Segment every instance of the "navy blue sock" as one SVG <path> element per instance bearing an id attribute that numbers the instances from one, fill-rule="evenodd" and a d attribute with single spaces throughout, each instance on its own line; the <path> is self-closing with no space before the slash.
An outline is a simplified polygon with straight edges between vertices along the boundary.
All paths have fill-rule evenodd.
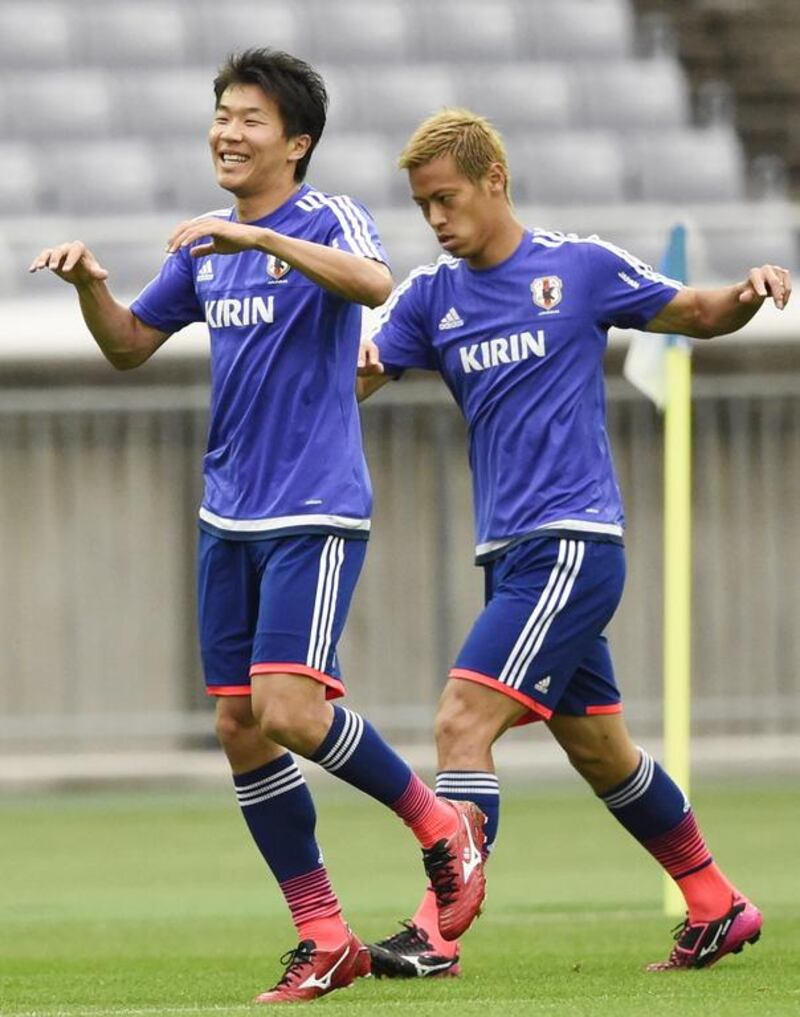
<path id="1" fill-rule="evenodd" d="M 637 840 L 643 844 L 677 827 L 690 812 L 690 805 L 681 789 L 646 751 L 640 749 L 640 762 L 636 769 L 625 781 L 599 796 L 615 817 Z"/>
<path id="2" fill-rule="evenodd" d="M 386 805 L 391 807 L 402 799 L 414 776 L 409 766 L 382 738 L 373 726 L 358 714 L 338 706 L 334 706 L 334 719 L 327 735 L 319 747 L 310 758 L 332 774 Z"/>
<path id="3" fill-rule="evenodd" d="M 437 796 L 452 800 L 470 801 L 476 804 L 484 813 L 486 817 L 484 828 L 486 839 L 484 850 L 487 855 L 491 851 L 497 836 L 499 823 L 500 801 L 499 783 L 496 775 L 490 772 L 478 771 L 451 770 L 437 772 L 435 789 Z"/>
<path id="4" fill-rule="evenodd" d="M 289 752 L 259 769 L 233 776 L 237 799 L 251 834 L 267 864 L 279 883 L 320 868 L 322 862 L 320 850 L 315 837 L 316 815 L 314 804 L 304 778 Z"/>

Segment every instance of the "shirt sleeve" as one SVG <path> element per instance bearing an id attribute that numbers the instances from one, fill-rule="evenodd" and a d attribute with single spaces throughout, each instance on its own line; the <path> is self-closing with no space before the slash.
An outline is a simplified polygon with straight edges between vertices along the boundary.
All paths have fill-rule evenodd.
<path id="1" fill-rule="evenodd" d="M 188 249 L 183 249 L 166 257 L 159 273 L 142 291 L 131 305 L 131 311 L 146 324 L 171 334 L 191 323 L 205 320 L 204 311 L 197 299 Z"/>
<path id="2" fill-rule="evenodd" d="M 592 297 L 598 320 L 605 324 L 625 328 L 642 328 L 663 309 L 682 287 L 681 283 L 663 275 L 624 250 L 593 237 L 585 248 L 589 261 L 589 272 Z"/>
<path id="3" fill-rule="evenodd" d="M 389 265 L 388 258 L 372 215 L 362 204 L 345 195 L 334 195 L 325 197 L 325 204 L 332 214 L 331 228 L 326 239 L 327 245 L 373 260 Z"/>
<path id="4" fill-rule="evenodd" d="M 407 369 L 415 368 L 438 371 L 438 364 L 422 310 L 419 289 L 413 277 L 409 277 L 397 287 L 381 310 L 369 337 L 378 345 L 386 372 L 397 376 Z"/>

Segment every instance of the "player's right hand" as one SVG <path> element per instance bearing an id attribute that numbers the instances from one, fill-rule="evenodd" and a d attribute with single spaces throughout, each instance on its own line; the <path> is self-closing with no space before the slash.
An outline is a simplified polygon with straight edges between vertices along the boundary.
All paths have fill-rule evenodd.
<path id="1" fill-rule="evenodd" d="M 384 367 L 380 359 L 380 350 L 373 341 L 367 339 L 362 341 L 360 345 L 357 366 L 357 372 L 359 376 L 364 377 L 383 375 L 384 371 Z"/>
<path id="2" fill-rule="evenodd" d="M 101 266 L 94 255 L 86 245 L 78 240 L 53 247 L 43 249 L 30 265 L 28 271 L 32 273 L 48 269 L 67 282 L 78 287 L 84 286 L 96 281 L 102 281 L 108 278 L 108 271 Z"/>

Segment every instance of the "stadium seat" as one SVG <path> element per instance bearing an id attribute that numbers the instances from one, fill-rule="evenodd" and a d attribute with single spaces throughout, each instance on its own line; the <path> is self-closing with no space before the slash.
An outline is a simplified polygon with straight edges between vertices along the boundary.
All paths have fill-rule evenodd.
<path id="1" fill-rule="evenodd" d="M 47 72 L 4 74 L 0 83 L 10 115 L 10 130 L 19 135 L 41 138 L 58 137 L 78 137 L 92 135 L 108 135 L 112 126 L 110 89 L 106 74 L 100 70 L 56 70 Z"/>
<path id="2" fill-rule="evenodd" d="M 797 272 L 800 267 L 800 255 L 796 239 L 789 225 L 730 226 L 716 229 L 706 228 L 709 256 L 709 265 L 713 276 L 727 282 L 743 279 L 750 268 L 767 263 L 778 264 Z"/>
<path id="3" fill-rule="evenodd" d="M 625 196 L 624 164 L 619 137 L 609 132 L 576 130 L 572 131 L 552 132 L 541 138 L 532 138 L 526 133 L 510 135 L 506 139 L 509 151 L 513 192 L 516 200 L 536 205 L 546 202 L 562 204 L 584 204 L 622 201 Z"/>
<path id="4" fill-rule="evenodd" d="M 625 0 L 527 0 L 518 6 L 521 18 L 520 51 L 530 58 L 543 59 L 632 56 L 634 35 L 632 6 Z"/>
<path id="5" fill-rule="evenodd" d="M 158 191 L 164 208 L 178 217 L 193 217 L 218 208 L 231 206 L 234 200 L 232 196 L 217 185 L 209 150 L 202 137 L 158 143 L 159 158 L 156 166 L 159 178 Z"/>
<path id="6" fill-rule="evenodd" d="M 317 0 L 307 6 L 307 16 L 304 20 L 304 48 L 308 37 L 309 54 L 313 58 L 347 65 L 364 60 L 375 63 L 407 61 L 412 51 L 409 43 L 408 22 L 404 13 L 405 5 L 394 0 L 338 0 L 333 4 L 328 0 Z"/>
<path id="7" fill-rule="evenodd" d="M 472 70 L 462 69 L 458 76 L 458 102 L 486 116 L 502 131 L 509 127 L 545 127 L 561 128 L 570 126 L 574 120 L 574 102 L 568 63 L 510 63 L 505 62 L 486 66 L 478 76 Z"/>
<path id="8" fill-rule="evenodd" d="M 22 141 L 0 141 L 0 164 L 3 168 L 0 178 L 0 214 L 26 215 L 40 210 L 42 201 L 39 166 L 40 162 L 32 146 Z"/>
<path id="9" fill-rule="evenodd" d="M 70 24 L 71 12 L 67 3 L 38 2 L 34 4 L 15 0 L 5 0 L 0 6 L 0 68 L 6 69 L 19 68 L 50 68 L 70 62 L 74 57 L 71 42 Z"/>
<path id="10" fill-rule="evenodd" d="M 75 214 L 95 214 L 150 211 L 157 207 L 159 200 L 154 153 L 146 143 L 137 139 L 123 139 L 63 143 L 53 147 L 45 159 L 48 175 L 47 185 L 54 195 L 56 211 Z"/>
<path id="11" fill-rule="evenodd" d="M 93 3 L 89 5 L 79 5 L 72 16 L 76 45 L 81 61 L 112 67 L 139 66 L 167 66 L 184 61 L 186 54 L 186 41 L 183 16 L 179 5 L 168 0 L 114 0 L 113 3 Z"/>
<path id="12" fill-rule="evenodd" d="M 139 293 L 146 284 L 158 274 L 165 256 L 164 249 L 154 244 L 144 243 L 133 243 L 129 240 L 117 240 L 110 236 L 93 242 L 92 249 L 101 263 L 109 272 L 109 284 L 116 297 L 132 297 Z"/>
<path id="13" fill-rule="evenodd" d="M 139 133 L 151 136 L 176 134 L 204 138 L 212 123 L 214 110 L 213 70 L 205 68 L 176 68 L 149 70 L 143 73 L 130 70 L 116 79 L 113 86 L 115 113 L 115 122 L 121 124 L 126 133 Z"/>
<path id="14" fill-rule="evenodd" d="M 516 5 L 505 0 L 494 0 L 490 3 L 480 0 L 437 0 L 433 6 L 429 0 L 418 0 L 407 4 L 407 14 L 415 28 L 414 51 L 424 58 L 438 61 L 447 60 L 460 68 L 472 61 L 513 59 L 518 50 L 519 34 L 515 15 Z M 521 40 L 523 45 L 519 52 L 525 56 L 530 56 Z"/>
<path id="15" fill-rule="evenodd" d="M 370 133 L 358 134 L 335 134 L 324 138 L 318 149 L 313 155 L 309 172 L 309 182 L 324 192 L 336 194 L 344 193 L 356 198 L 371 209 L 391 203 L 391 176 L 393 172 L 394 154 L 383 135 Z"/>
<path id="16" fill-rule="evenodd" d="M 302 10 L 298 11 L 296 6 L 276 0 L 238 0 L 234 3 L 221 3 L 216 0 L 204 0 L 183 6 L 191 60 L 195 63 L 209 62 L 212 67 L 218 66 L 229 52 L 265 46 L 289 51 L 303 57 L 308 51 L 304 43 L 305 35 Z"/>
<path id="17" fill-rule="evenodd" d="M 686 125 L 690 123 L 690 108 L 687 82 L 680 65 L 673 59 L 656 59 L 652 60 L 620 60 L 580 66 L 575 72 L 581 100 L 581 119 L 586 126 L 623 129 L 656 128 L 661 129 Z"/>
<path id="18" fill-rule="evenodd" d="M 732 129 L 725 127 L 687 128 L 653 132 L 629 140 L 625 148 L 630 157 L 635 191 L 635 196 L 647 201 L 683 202 L 736 201 L 744 198 L 745 164 L 740 141 Z"/>
<path id="19" fill-rule="evenodd" d="M 354 87 L 350 99 L 359 125 L 365 129 L 382 130 L 395 137 L 409 132 L 424 118 L 445 106 L 456 105 L 458 96 L 453 74 L 447 66 L 437 65 L 411 65 L 400 68 L 360 68 L 353 72 Z"/>

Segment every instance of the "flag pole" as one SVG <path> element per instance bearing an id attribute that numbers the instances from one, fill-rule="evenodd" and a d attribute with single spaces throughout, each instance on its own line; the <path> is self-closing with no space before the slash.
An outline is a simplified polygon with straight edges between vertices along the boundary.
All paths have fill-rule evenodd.
<path id="1" fill-rule="evenodd" d="M 665 768 L 688 797 L 690 780 L 691 676 L 691 596 L 692 592 L 691 511 L 691 349 L 687 339 L 680 336 L 669 336 L 665 353 L 666 391 L 664 438 L 664 616 L 663 633 L 664 703 L 663 727 Z M 673 231 L 670 245 L 671 261 L 667 274 L 686 281 L 685 229 L 677 226 Z M 678 917 L 685 912 L 685 902 L 675 882 L 665 872 L 663 902 L 665 914 Z"/>

